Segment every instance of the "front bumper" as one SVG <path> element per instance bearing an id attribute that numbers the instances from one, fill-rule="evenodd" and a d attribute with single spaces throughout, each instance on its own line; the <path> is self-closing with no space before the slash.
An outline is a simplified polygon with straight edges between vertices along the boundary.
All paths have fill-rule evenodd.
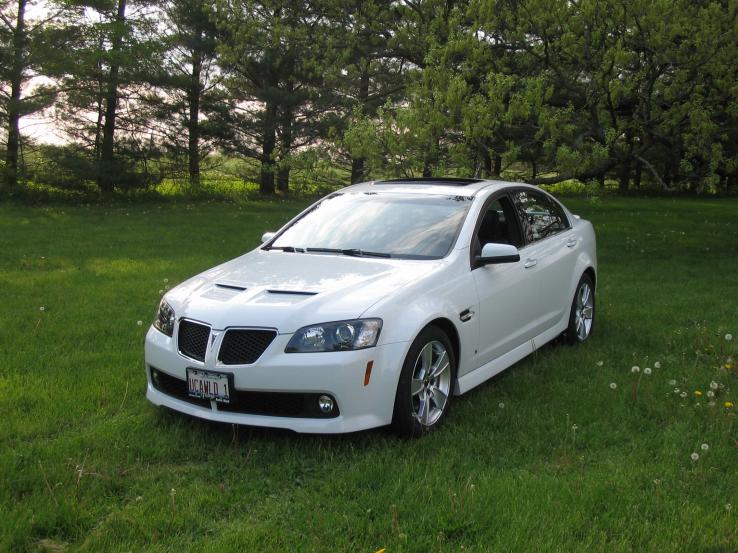
<path id="1" fill-rule="evenodd" d="M 215 366 L 212 361 L 199 362 L 182 356 L 176 351 L 175 340 L 166 336 L 152 327 L 147 334 L 145 345 L 145 360 L 148 383 L 146 396 L 155 405 L 167 407 L 196 417 L 219 422 L 290 429 L 297 432 L 314 433 L 338 433 L 351 432 L 385 425 L 391 422 L 397 384 L 408 343 L 397 342 L 357 351 L 314 353 L 283 353 L 291 335 L 278 335 L 258 360 L 253 365 Z M 248 392 L 274 392 L 304 394 L 326 394 L 333 397 L 338 407 L 338 416 L 331 418 L 316 417 L 274 416 L 219 410 L 217 402 L 207 402 L 175 397 L 155 387 L 151 379 L 152 368 L 182 381 L 186 380 L 187 367 L 232 373 L 234 389 L 248 398 Z M 366 367 L 372 361 L 371 377 L 368 385 L 364 385 Z"/>

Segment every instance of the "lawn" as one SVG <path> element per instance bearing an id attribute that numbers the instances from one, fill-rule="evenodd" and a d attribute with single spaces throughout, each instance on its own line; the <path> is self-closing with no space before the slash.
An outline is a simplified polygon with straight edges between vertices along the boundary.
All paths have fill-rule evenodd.
<path id="1" fill-rule="evenodd" d="M 0 551 L 379 551 L 636 551 L 735 552 L 738 548 L 738 428 L 734 404 L 738 404 L 738 200 L 616 199 L 567 201 L 574 211 L 592 220 L 598 233 L 600 268 L 597 324 L 591 341 L 580 347 L 552 344 L 456 401 L 444 427 L 419 441 L 401 441 L 384 429 L 333 438 L 207 423 L 153 407 L 144 399 L 143 338 L 162 290 L 195 273 L 254 247 L 263 231 L 275 229 L 303 206 L 299 203 L 226 204 L 200 203 L 32 207 L 0 205 L 0 535 Z"/>

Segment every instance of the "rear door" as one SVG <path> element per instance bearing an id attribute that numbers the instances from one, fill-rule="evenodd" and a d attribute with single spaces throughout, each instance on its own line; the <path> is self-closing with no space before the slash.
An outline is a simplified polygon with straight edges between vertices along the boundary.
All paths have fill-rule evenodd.
<path id="1" fill-rule="evenodd" d="M 521 262 L 530 286 L 528 300 L 532 308 L 530 325 L 533 337 L 551 328 L 568 312 L 570 302 L 569 291 L 576 254 L 579 244 L 562 207 L 554 200 L 542 192 L 536 190 L 522 189 L 511 193 L 522 227 L 525 245 L 520 251 Z"/>

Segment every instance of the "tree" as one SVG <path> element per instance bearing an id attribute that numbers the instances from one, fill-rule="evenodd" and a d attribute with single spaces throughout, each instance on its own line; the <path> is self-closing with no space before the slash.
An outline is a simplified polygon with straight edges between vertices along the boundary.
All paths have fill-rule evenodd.
<path id="1" fill-rule="evenodd" d="M 45 62 L 50 62 L 54 57 L 56 35 L 48 32 L 59 13 L 52 11 L 45 20 L 27 20 L 27 11 L 30 5 L 28 0 L 3 0 L 0 5 L 0 108 L 7 132 L 4 181 L 12 189 L 17 185 L 19 170 L 19 158 L 21 147 L 20 122 L 22 117 L 35 113 L 49 106 L 54 101 L 55 91 L 53 86 L 36 84 L 33 88 L 27 86 L 30 80 L 44 74 Z"/>

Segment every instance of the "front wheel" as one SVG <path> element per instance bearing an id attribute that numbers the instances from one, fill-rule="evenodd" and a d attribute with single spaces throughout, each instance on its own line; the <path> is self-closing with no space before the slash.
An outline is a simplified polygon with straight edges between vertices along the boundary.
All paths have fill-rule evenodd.
<path id="1" fill-rule="evenodd" d="M 431 326 L 423 330 L 413 342 L 404 361 L 396 394 L 392 426 L 396 433 L 404 437 L 418 437 L 439 426 L 448 413 L 452 395 L 453 380 L 456 370 L 456 362 L 450 340 L 444 332 L 437 327 Z"/>
<path id="2" fill-rule="evenodd" d="M 575 344 L 583 342 L 587 340 L 591 334 L 594 322 L 595 312 L 595 292 L 594 283 L 589 274 L 585 273 L 582 276 L 578 284 L 576 292 L 572 302 L 568 327 L 566 333 L 567 341 L 571 344 Z"/>

